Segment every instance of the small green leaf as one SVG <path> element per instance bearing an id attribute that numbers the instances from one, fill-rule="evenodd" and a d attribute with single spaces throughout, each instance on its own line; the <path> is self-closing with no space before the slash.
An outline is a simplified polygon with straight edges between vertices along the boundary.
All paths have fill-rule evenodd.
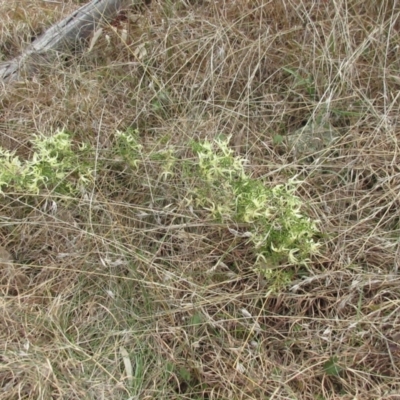
<path id="1" fill-rule="evenodd" d="M 190 325 L 194 326 L 199 325 L 203 322 L 203 319 L 201 314 L 199 313 L 195 313 L 190 319 Z"/>
<path id="2" fill-rule="evenodd" d="M 330 376 L 338 376 L 342 370 L 342 368 L 337 364 L 338 358 L 339 357 L 333 356 L 326 362 L 324 363 L 323 368 L 325 373 Z"/>
<path id="3" fill-rule="evenodd" d="M 169 362 L 168 361 L 165 365 L 165 371 L 169 374 L 173 373 L 173 372 L 175 369 L 175 367 L 173 363 Z"/>
<path id="4" fill-rule="evenodd" d="M 273 143 L 274 145 L 278 145 L 282 143 L 284 139 L 282 135 L 276 134 L 278 135 L 274 135 L 273 139 Z"/>
<path id="5" fill-rule="evenodd" d="M 182 379 L 187 382 L 189 382 L 191 379 L 191 374 L 189 370 L 184 367 L 180 367 L 179 370 L 179 374 Z"/>

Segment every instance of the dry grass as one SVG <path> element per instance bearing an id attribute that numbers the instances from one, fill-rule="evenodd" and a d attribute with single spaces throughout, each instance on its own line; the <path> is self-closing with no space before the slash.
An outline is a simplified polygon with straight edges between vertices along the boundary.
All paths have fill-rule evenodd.
<path id="1" fill-rule="evenodd" d="M 97 170 L 95 188 L 88 196 L 75 200 L 45 192 L 31 197 L 8 192 L 0 199 L 0 240 L 2 245 L 0 287 L 0 398 L 9 399 L 398 399 L 400 394 L 399 279 L 399 91 L 400 7 L 397 1 L 349 0 L 316 1 L 298 0 L 194 2 L 153 0 L 150 5 L 129 9 L 102 34 L 92 51 L 72 56 L 1 93 L 0 119 L 1 145 L 29 158 L 31 137 L 38 132 L 50 133 L 64 126 L 79 140 L 91 141 L 99 158 L 114 141 L 116 129 L 138 128 L 146 154 L 152 154 L 171 145 L 183 160 L 191 155 L 187 145 L 192 138 L 212 138 L 221 133 L 232 134 L 236 152 L 248 158 L 251 176 L 278 184 L 297 174 L 303 181 L 299 194 L 308 206 L 307 214 L 320 221 L 322 249 L 311 265 L 306 279 L 297 276 L 277 293 L 269 290 L 268 283 L 251 269 L 251 248 L 230 234 L 228 227 L 203 218 L 203 213 L 189 210 L 184 198 L 194 182 L 160 179 L 161 166 L 148 157 L 138 171 Z M 45 2 L 24 0 L 0 2 L 0 52 L 4 60 L 18 53 L 28 40 L 72 10 L 79 2 Z M 278 141 L 311 121 L 328 121 L 339 135 L 328 148 L 304 157 Z"/>

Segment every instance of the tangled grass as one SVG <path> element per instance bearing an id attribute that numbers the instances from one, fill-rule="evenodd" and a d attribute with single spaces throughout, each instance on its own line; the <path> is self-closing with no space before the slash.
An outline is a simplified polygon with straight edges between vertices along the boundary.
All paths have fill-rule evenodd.
<path id="1" fill-rule="evenodd" d="M 400 344 L 397 321 L 400 295 L 399 262 L 399 186 L 398 147 L 400 8 L 397 1 L 347 0 L 320 1 L 292 0 L 210 2 L 155 1 L 127 9 L 80 52 L 63 55 L 57 63 L 41 66 L 37 74 L 0 90 L 0 122 L 2 158 L 17 157 L 24 166 L 34 163 L 34 137 L 53 137 L 58 130 L 69 132 L 77 158 L 50 183 L 36 180 L 38 190 L 25 190 L 9 181 L 0 198 L 0 350 L 0 392 L 3 399 L 363 399 L 397 399 L 400 392 L 399 366 Z M 267 270 L 255 268 L 257 253 L 249 235 L 256 226 L 254 218 L 233 218 L 226 210 L 213 215 L 211 204 L 234 204 L 235 194 L 226 195 L 225 178 L 198 192 L 202 174 L 193 167 L 198 159 L 192 143 L 212 143 L 223 135 L 232 137 L 226 149 L 237 160 L 243 160 L 247 179 L 264 190 L 283 187 L 296 177 L 295 198 L 299 200 L 301 214 L 318 225 L 312 239 L 320 246 L 303 266 L 289 258 L 267 259 Z M 23 1 L 0 2 L 0 53 L 3 60 L 12 57 L 34 36 L 78 6 L 78 1 L 53 2 Z M 73 164 L 91 166 L 84 186 Z M 81 142 L 89 146 L 79 152 Z M 273 225 L 278 233 L 282 223 Z"/>

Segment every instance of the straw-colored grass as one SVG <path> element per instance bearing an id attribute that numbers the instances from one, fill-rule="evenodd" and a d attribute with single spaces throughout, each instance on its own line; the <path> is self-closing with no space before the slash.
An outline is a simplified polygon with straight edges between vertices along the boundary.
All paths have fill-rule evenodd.
<path id="1" fill-rule="evenodd" d="M 25 193 L 5 187 L 0 198 L 0 399 L 398 399 L 400 391 L 400 347 L 399 204 L 400 178 L 399 161 L 400 7 L 397 1 L 350 0 L 154 1 L 147 5 L 131 7 L 104 29 L 92 49 L 64 55 L 51 66 L 42 66 L 36 75 L 6 87 L 0 94 L 0 145 L 24 160 L 31 160 L 33 135 L 51 135 L 61 128 L 71 133 L 75 143 L 87 142 L 94 148 L 92 188 L 73 196 L 43 189 L 36 193 Z M 226 221 L 217 222 L 188 199 L 199 179 L 187 174 L 164 177 L 166 149 L 177 158 L 175 173 L 194 157 L 190 141 L 216 138 L 221 134 L 229 136 L 236 155 L 247 158 L 247 175 L 273 187 L 295 176 L 301 183 L 296 193 L 304 203 L 303 212 L 318 223 L 320 249 L 305 269 L 285 264 L 273 265 L 273 273 L 288 272 L 278 291 L 265 275 L 254 270 L 254 250 L 247 239 L 238 237 Z M 46 2 L 32 0 L 0 1 L 0 56 L 4 60 L 17 55 L 32 38 L 79 6 L 80 1 Z M 119 133 L 137 129 L 141 148 L 137 169 L 109 156 Z M 318 127 L 334 132 L 334 140 L 295 148 L 290 138 Z M 252 225 L 235 228 L 247 231 Z"/>

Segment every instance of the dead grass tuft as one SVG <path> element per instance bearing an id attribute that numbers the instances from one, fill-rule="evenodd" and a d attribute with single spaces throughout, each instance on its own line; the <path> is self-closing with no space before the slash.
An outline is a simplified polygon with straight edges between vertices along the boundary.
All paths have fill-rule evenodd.
<path id="1" fill-rule="evenodd" d="M 38 74 L 9 87 L 0 94 L 0 145 L 27 159 L 32 155 L 32 134 L 53 132 L 62 127 L 72 133 L 75 142 L 89 141 L 96 149 L 96 159 L 102 161 L 114 143 L 116 130 L 138 129 L 144 157 L 137 171 L 112 162 L 109 168 L 96 171 L 94 189 L 77 199 L 46 192 L 33 196 L 6 190 L 0 199 L 0 294 L 0 397 L 6 399 L 134 399 L 291 399 L 395 399 L 400 390 L 398 317 L 399 299 L 399 186 L 398 149 L 400 10 L 397 1 L 242 0 L 229 2 L 152 1 L 146 6 L 129 9 L 102 32 L 90 52 L 63 55 L 54 65 L 41 67 Z M 306 271 L 298 271 L 280 291 L 272 291 L 268 281 L 253 270 L 254 255 L 248 243 L 232 235 L 226 224 L 216 223 L 199 210 L 188 208 L 187 193 L 196 185 L 196 177 L 162 179 L 163 164 L 153 156 L 170 147 L 179 157 L 179 166 L 192 156 L 189 144 L 192 139 L 213 138 L 220 134 L 233 135 L 232 143 L 237 154 L 249 158 L 248 173 L 273 185 L 297 175 L 302 181 L 298 194 L 306 203 L 308 216 L 319 220 L 321 251 Z M 78 6 L 77 2 L 40 2 L 27 0 L 0 3 L 0 53 L 3 60 L 12 57 L 43 30 Z M 289 137 L 314 129 L 335 132 L 334 141 L 292 148 Z"/>

